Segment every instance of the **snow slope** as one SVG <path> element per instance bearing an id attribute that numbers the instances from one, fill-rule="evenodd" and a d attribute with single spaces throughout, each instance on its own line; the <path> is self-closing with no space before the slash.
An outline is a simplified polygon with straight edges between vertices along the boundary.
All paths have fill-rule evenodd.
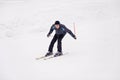
<path id="1" fill-rule="evenodd" d="M 0 0 L 0 80 L 120 80 L 120 58 L 119 60 L 120 54 L 120 26 L 120 11 L 119 6 L 120 0 L 61 0 L 57 1 L 55 0 Z M 45 55 L 46 52 L 52 37 L 48 38 L 46 36 L 48 32 L 50 27 L 54 22 L 55 20 L 59 20 L 69 28 L 73 31 L 73 23 L 75 23 L 76 27 L 77 40 L 74 40 L 68 33 L 63 40 L 63 53 L 69 53 L 68 55 L 48 60 L 44 61 L 45 60 L 35 60 L 35 58 L 40 56 Z M 54 53 L 57 50 L 55 44 Z"/>

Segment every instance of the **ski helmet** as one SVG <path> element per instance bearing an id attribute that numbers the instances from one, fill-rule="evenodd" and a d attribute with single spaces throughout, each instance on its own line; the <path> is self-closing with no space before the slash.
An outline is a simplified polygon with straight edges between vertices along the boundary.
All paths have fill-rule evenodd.
<path id="1" fill-rule="evenodd" d="M 55 24 L 60 24 L 60 21 L 55 21 Z"/>

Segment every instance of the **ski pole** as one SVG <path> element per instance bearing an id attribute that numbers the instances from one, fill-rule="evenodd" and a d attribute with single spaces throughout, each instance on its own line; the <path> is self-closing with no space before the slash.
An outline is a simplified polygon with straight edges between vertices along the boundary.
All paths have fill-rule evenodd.
<path id="1" fill-rule="evenodd" d="M 74 33 L 76 36 L 76 30 L 75 23 L 73 23 Z"/>

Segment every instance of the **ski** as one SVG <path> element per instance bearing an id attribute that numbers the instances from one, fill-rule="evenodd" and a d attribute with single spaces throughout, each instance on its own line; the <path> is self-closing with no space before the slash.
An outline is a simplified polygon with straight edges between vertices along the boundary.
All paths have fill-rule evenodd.
<path id="1" fill-rule="evenodd" d="M 54 55 L 49 56 L 45 57 L 47 56 L 43 56 L 36 58 L 36 60 L 40 60 L 41 59 L 45 60 L 53 58 L 55 58 Z M 63 53 L 65 54 L 61 55 L 62 56 L 67 54 L 69 53 Z M 61 56 L 56 56 L 59 57 Z"/>
<path id="2" fill-rule="evenodd" d="M 42 56 L 35 59 L 38 60 L 51 57 L 52 56 L 54 55 L 49 55 L 51 56 Z"/>
<path id="3" fill-rule="evenodd" d="M 45 56 L 40 57 L 36 58 L 36 60 L 37 60 L 45 58 Z"/>

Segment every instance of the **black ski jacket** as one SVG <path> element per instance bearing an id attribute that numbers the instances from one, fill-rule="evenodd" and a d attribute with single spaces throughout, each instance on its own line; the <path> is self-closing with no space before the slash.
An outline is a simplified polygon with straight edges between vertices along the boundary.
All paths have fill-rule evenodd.
<path id="1" fill-rule="evenodd" d="M 60 23 L 60 28 L 58 29 L 56 29 L 55 24 L 53 24 L 50 29 L 50 30 L 48 34 L 49 35 L 55 30 L 57 35 L 62 35 L 60 34 L 66 35 L 64 34 L 68 33 L 74 38 L 76 38 L 74 34 L 73 34 L 71 30 L 68 29 L 65 25 L 61 24 Z"/>

